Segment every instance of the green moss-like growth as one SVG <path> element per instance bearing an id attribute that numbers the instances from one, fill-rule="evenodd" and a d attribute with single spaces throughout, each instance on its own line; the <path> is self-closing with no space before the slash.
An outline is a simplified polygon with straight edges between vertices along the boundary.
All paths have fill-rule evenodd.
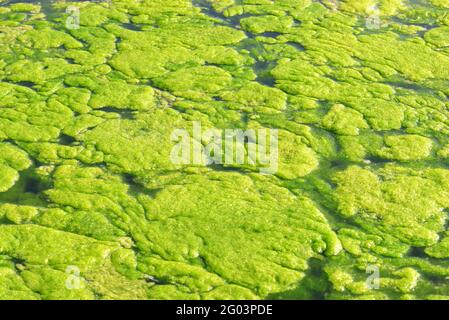
<path id="1" fill-rule="evenodd" d="M 341 105 L 335 105 L 330 111 L 323 119 L 323 126 L 327 129 L 335 132 L 341 135 L 357 135 L 360 129 L 365 129 L 369 127 L 361 114 L 354 110 L 348 109 Z"/>
<path id="2" fill-rule="evenodd" d="M 449 62 L 448 1 L 356 0 L 334 1 L 286 0 L 200 0 L 126 0 L 70 2 L 66 1 L 28 1 L 0 2 L 0 299 L 449 299 L 449 237 L 447 226 L 449 200 L 449 123 L 448 100 Z M 274 173 L 261 172 L 260 162 L 224 164 L 173 163 L 171 156 L 175 128 L 191 136 L 198 121 L 204 129 L 278 129 L 278 147 Z M 252 135 L 239 144 L 247 157 L 256 143 Z M 376 289 L 368 285 L 369 275 L 378 269 L 380 278 Z M 79 7 L 79 25 L 72 29 L 66 22 L 78 22 L 67 6 Z M 194 136 L 193 145 L 208 144 L 208 138 Z"/>

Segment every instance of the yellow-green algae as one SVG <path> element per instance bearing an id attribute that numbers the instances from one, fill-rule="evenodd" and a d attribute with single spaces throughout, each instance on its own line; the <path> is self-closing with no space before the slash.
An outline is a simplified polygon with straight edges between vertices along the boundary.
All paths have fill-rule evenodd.
<path id="1" fill-rule="evenodd" d="M 301 0 L 114 0 L 106 2 L 42 2 L 0 1 L 0 298 L 7 299 L 392 299 L 449 299 L 449 233 L 447 225 L 449 202 L 449 88 L 449 1 L 365 0 L 323 1 Z M 203 128 L 279 128 L 279 171 L 269 177 L 246 165 L 203 167 L 172 164 L 170 133 L 177 128 L 191 129 L 193 121 L 201 121 Z M 80 6 L 80 28 L 67 30 L 65 9 L 70 5 Z M 380 268 L 380 288 L 366 287 L 367 270 L 371 265 Z M 371 14 L 378 14 L 379 28 L 368 28 L 365 22 Z M 74 267 L 79 273 L 77 288 L 66 284 Z"/>

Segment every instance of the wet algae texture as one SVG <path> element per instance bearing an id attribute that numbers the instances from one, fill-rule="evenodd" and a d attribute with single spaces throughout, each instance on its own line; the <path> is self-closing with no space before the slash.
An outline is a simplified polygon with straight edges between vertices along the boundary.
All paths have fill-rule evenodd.
<path id="1" fill-rule="evenodd" d="M 302 0 L 123 0 L 80 2 L 0 0 L 0 299 L 449 299 L 449 99 L 449 1 L 365 0 L 322 1 Z M 175 128 L 191 128 L 194 121 L 200 121 L 204 128 L 270 128 L 279 130 L 279 171 L 274 175 L 264 175 L 249 165 L 218 166 L 176 165 L 170 160 L 171 134 Z M 79 7 L 80 28 L 66 28 L 67 6 Z M 379 286 L 367 285 L 374 269 L 380 274 Z"/>

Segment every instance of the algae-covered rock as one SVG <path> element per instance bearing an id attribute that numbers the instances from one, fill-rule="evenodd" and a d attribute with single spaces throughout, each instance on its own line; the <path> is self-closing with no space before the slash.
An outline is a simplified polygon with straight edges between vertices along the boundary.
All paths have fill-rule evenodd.
<path id="1" fill-rule="evenodd" d="M 382 157 L 393 159 L 401 161 L 417 160 L 425 158 L 429 156 L 432 146 L 432 141 L 428 138 L 420 136 L 412 135 L 407 135 L 405 136 L 386 136 L 384 139 L 386 145 L 387 146 L 379 150 L 378 155 Z"/>
<path id="2" fill-rule="evenodd" d="M 361 114 L 354 110 L 348 109 L 341 105 L 335 105 L 323 119 L 323 126 L 329 130 L 333 131 L 340 135 L 357 135 L 360 129 L 369 128 L 366 122 Z"/>
<path id="3" fill-rule="evenodd" d="M 154 222 L 148 226 L 152 231 L 149 236 L 153 243 L 154 250 L 166 260 L 172 260 L 186 263 L 191 260 L 194 265 L 203 266 L 212 275 L 217 275 L 221 285 L 232 279 L 233 283 L 249 289 L 258 296 L 264 296 L 270 293 L 286 290 L 302 279 L 307 268 L 307 259 L 319 253 L 331 256 L 340 252 L 340 243 L 324 217 L 309 199 L 294 197 L 286 190 L 270 184 L 265 179 L 246 177 L 236 173 L 209 173 L 202 176 L 192 176 L 188 178 L 189 183 L 184 186 L 175 185 L 169 186 L 149 202 L 148 218 Z M 183 264 L 178 264 L 179 276 L 164 273 L 164 268 L 154 270 L 150 264 L 147 268 L 152 271 L 154 276 L 168 279 L 173 278 L 170 282 L 181 282 L 181 277 L 187 270 Z M 172 202 L 172 195 L 176 195 L 177 202 Z M 273 219 L 271 223 L 266 223 L 267 219 Z M 194 282 L 188 286 L 198 286 Z M 172 230 L 168 234 L 163 230 Z M 205 274 L 203 281 L 208 279 Z M 270 212 L 269 216 L 263 213 Z"/>
<path id="4" fill-rule="evenodd" d="M 446 183 L 449 171 L 441 169 L 428 169 L 414 173 L 392 166 L 380 171 L 380 176 L 369 170 L 354 166 L 352 166 L 337 175 L 335 179 L 337 185 L 336 196 L 339 213 L 347 217 L 354 217 L 362 226 L 366 223 L 373 227 L 388 230 L 389 234 L 408 244 L 418 246 L 429 246 L 435 244 L 439 237 L 438 233 L 444 229 L 446 217 L 443 209 L 447 207 L 446 192 Z"/>
<path id="5" fill-rule="evenodd" d="M 425 40 L 430 43 L 438 47 L 445 47 L 449 46 L 449 39 L 448 41 L 449 35 L 449 27 L 439 27 L 426 32 L 425 36 Z"/>

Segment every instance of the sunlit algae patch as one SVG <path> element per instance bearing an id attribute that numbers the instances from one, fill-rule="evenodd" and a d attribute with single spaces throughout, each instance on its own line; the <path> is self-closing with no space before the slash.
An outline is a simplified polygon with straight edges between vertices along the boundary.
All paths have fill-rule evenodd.
<path id="1" fill-rule="evenodd" d="M 81 2 L 0 0 L 0 299 L 449 299 L 449 233 L 447 225 L 449 200 L 449 1 L 365 0 L 122 0 Z M 172 130 L 190 127 L 197 121 L 205 128 L 278 129 L 279 163 L 278 172 L 267 176 L 248 164 L 214 165 L 175 164 L 170 159 Z"/>

